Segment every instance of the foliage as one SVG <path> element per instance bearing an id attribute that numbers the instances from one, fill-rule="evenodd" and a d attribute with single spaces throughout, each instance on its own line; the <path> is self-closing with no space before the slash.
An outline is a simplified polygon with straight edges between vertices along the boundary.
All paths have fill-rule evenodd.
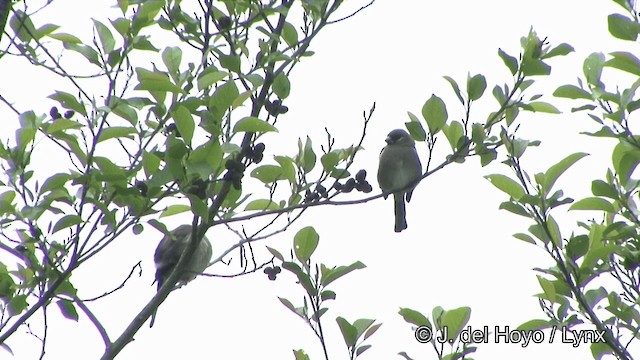
<path id="1" fill-rule="evenodd" d="M 179 0 L 117 0 L 118 15 L 108 22 L 93 20 L 93 40 L 63 32 L 57 24 L 36 24 L 25 4 L 12 4 L 8 23 L 9 49 L 0 56 L 14 55 L 50 72 L 66 82 L 48 97 L 58 104 L 45 115 L 34 109 L 17 109 L 5 97 L 0 98 L 21 122 L 13 139 L 0 143 L 0 161 L 4 170 L 0 200 L 1 249 L 20 262 L 14 269 L 0 262 L 1 346 L 10 352 L 9 339 L 37 313 L 46 321 L 48 304 L 55 303 L 65 318 L 75 321 L 86 315 L 104 340 L 104 359 L 116 357 L 175 286 L 179 271 L 208 229 L 267 218 L 256 230 L 235 231 L 238 242 L 221 252 L 211 265 L 221 262 L 228 254 L 287 230 L 311 206 L 343 204 L 333 199 L 354 190 L 364 193 L 373 191 L 362 169 L 352 176 L 352 166 L 376 106 L 363 115 L 362 137 L 347 148 L 334 148 L 335 140 L 327 130 L 328 143 L 318 155 L 312 138 L 298 139 L 296 154 L 278 154 L 264 162 L 267 134 L 277 134 L 293 86 L 288 76 L 303 58 L 311 57 L 310 42 L 327 26 L 351 17 L 373 3 L 340 18 L 341 0 L 268 1 L 244 0 L 201 1 L 188 4 Z M 632 359 L 627 348 L 640 334 L 640 242 L 637 230 L 639 223 L 636 199 L 640 182 L 632 177 L 640 159 L 640 138 L 630 126 L 629 116 L 640 107 L 634 93 L 640 84 L 640 60 L 631 52 L 593 53 L 583 63 L 584 80 L 557 88 L 554 96 L 581 101 L 572 111 L 585 112 L 601 129 L 586 135 L 615 140 L 611 169 L 600 179 L 592 180 L 592 196 L 574 201 L 555 186 L 558 178 L 587 154 L 569 153 L 545 171 L 529 176 L 522 155 L 541 142 L 517 137 L 520 112 L 560 114 L 554 105 L 526 93 L 539 77 L 551 75 L 550 59 L 574 51 L 568 43 L 552 46 L 532 30 L 521 39 L 518 57 L 499 49 L 498 54 L 512 80 L 491 87 L 483 74 L 468 75 L 464 82 L 445 76 L 465 115 L 459 120 L 450 118 L 445 96 L 431 95 L 417 116 L 409 111 L 406 127 L 415 140 L 426 143 L 430 151 L 423 178 L 475 156 L 483 167 L 501 158 L 514 175 L 490 174 L 485 178 L 509 197 L 499 208 L 533 220 L 531 228 L 513 236 L 546 250 L 556 265 L 537 271 L 542 293 L 536 294 L 547 319 L 535 319 L 522 324 L 517 331 L 535 331 L 591 325 L 604 337 L 590 346 L 595 359 L 610 353 L 621 359 Z M 142 233 L 146 224 L 167 231 L 157 218 L 189 212 L 200 236 L 192 239 L 172 276 L 115 340 L 88 307 L 92 299 L 80 299 L 71 277 L 85 262 L 122 239 L 124 232 Z M 330 283 L 364 266 L 360 261 L 333 267 L 311 261 L 321 238 L 313 227 L 304 227 L 295 234 L 289 259 L 272 247 L 262 265 L 241 269 L 240 275 L 262 270 L 274 281 L 283 268 L 295 276 L 303 291 L 302 304 L 280 297 L 281 303 L 308 325 L 321 343 L 325 359 L 329 358 L 325 332 L 327 301 L 337 299 Z M 431 343 L 438 359 L 465 359 L 477 349 L 464 333 L 472 312 L 467 306 L 448 310 L 436 305 L 429 317 L 411 308 L 400 308 L 399 315 L 413 327 L 417 342 Z M 351 360 L 360 356 L 372 346 L 367 342 L 382 324 L 367 318 L 350 321 L 339 315 L 335 320 Z M 615 0 L 627 13 L 608 16 L 609 33 L 620 40 L 636 41 L 640 24 L 632 1 Z M 562 206 L 570 204 L 569 211 L 597 211 L 605 214 L 601 221 L 581 221 L 569 237 L 556 219 Z M 618 68 L 634 78 L 632 86 L 614 93 L 602 82 L 602 73 Z M 63 155 L 54 173 L 46 174 L 31 163 L 36 153 L 52 148 Z M 438 164 L 431 164 L 437 137 L 444 137 L 451 153 Z M 476 101 L 488 98 L 488 87 L 496 101 L 494 111 L 477 116 Z M 65 62 L 73 54 L 86 66 L 78 70 Z M 259 183 L 263 192 L 247 192 L 248 182 Z M 294 350 L 295 359 L 310 359 L 304 349 Z M 606 287 L 596 280 L 611 278 L 616 287 Z M 41 338 L 44 357 L 47 330 Z"/>
<path id="2" fill-rule="evenodd" d="M 554 91 L 555 97 L 579 100 L 581 105 L 573 108 L 572 112 L 586 112 L 589 118 L 598 124 L 599 130 L 584 135 L 614 140 L 617 144 L 611 154 L 612 166 L 601 179 L 591 180 L 592 196 L 576 200 L 564 196 L 564 192 L 555 186 L 557 179 L 588 154 L 576 153 L 568 155 L 544 171 L 529 175 L 522 159 L 526 145 L 532 141 L 517 138 L 506 131 L 502 138 L 509 154 L 505 162 L 515 175 L 515 179 L 497 173 L 487 177 L 494 185 L 509 196 L 509 200 L 502 203 L 500 207 L 515 214 L 529 218 L 534 222 L 525 233 L 514 234 L 515 238 L 528 242 L 545 250 L 555 263 L 553 267 L 536 269 L 542 292 L 536 295 L 547 318 L 531 320 L 521 325 L 519 329 L 572 329 L 588 323 L 600 339 L 590 345 L 594 358 L 599 359 L 610 353 L 619 359 L 633 359 L 628 349 L 632 342 L 640 337 L 640 271 L 640 238 L 638 234 L 639 221 L 636 203 L 640 182 L 632 177 L 640 159 L 640 143 L 630 124 L 630 116 L 638 107 L 635 92 L 640 82 L 640 61 L 635 55 L 625 52 L 614 52 L 606 56 L 601 53 L 592 53 L 583 62 L 583 79 L 579 79 L 577 85 L 569 84 L 561 86 Z M 609 33 L 618 39 L 636 41 L 640 28 L 637 13 L 632 2 L 621 0 L 615 2 L 622 6 L 631 17 L 619 14 L 608 15 Z M 571 204 L 568 211 L 595 211 L 602 214 L 601 220 L 579 220 L 577 229 L 567 235 L 568 231 L 561 229 L 556 219 L 561 206 Z M 616 68 L 632 75 L 633 84 L 628 88 L 611 92 L 602 80 L 603 73 Z"/>
<path id="3" fill-rule="evenodd" d="M 0 219 L 3 229 L 2 249 L 17 258 L 21 265 L 13 270 L 0 263 L 4 317 L 0 321 L 0 344 L 10 351 L 7 340 L 37 312 L 47 319 L 46 305 L 54 300 L 65 317 L 77 321 L 80 309 L 93 323 L 105 343 L 104 358 L 114 358 L 176 285 L 177 275 L 208 228 L 267 216 L 271 218 L 251 233 L 237 231 L 238 242 L 221 253 L 211 264 L 217 264 L 233 250 L 241 251 L 251 243 L 286 230 L 310 206 L 321 205 L 341 193 L 373 190 L 363 176 L 356 182 L 349 171 L 360 144 L 343 149 L 335 148 L 331 136 L 318 165 L 312 139 L 298 140 L 299 153 L 277 155 L 263 163 L 266 145 L 260 141 L 265 134 L 277 132 L 276 121 L 289 110 L 285 103 L 291 91 L 290 72 L 304 58 L 311 57 L 310 42 L 328 25 L 337 23 L 359 12 L 339 14 L 342 0 L 280 1 L 230 0 L 185 2 L 178 0 L 118 0 L 110 21 L 93 20 L 93 39 L 63 32 L 58 24 L 38 24 L 33 16 L 49 5 L 32 12 L 25 2 L 12 5 L 8 23 L 9 48 L 1 56 L 15 55 L 49 72 L 65 82 L 48 97 L 58 104 L 45 115 L 33 109 L 16 109 L 6 97 L 1 99 L 21 121 L 13 140 L 0 143 L 0 159 L 5 170 L 0 197 Z M 124 332 L 114 339 L 87 306 L 93 299 L 80 299 L 70 277 L 82 264 L 121 239 L 126 230 L 140 235 L 146 223 L 166 232 L 158 217 L 190 212 L 193 216 L 193 225 L 198 227 L 199 238 L 194 237 L 170 278 Z M 59 160 L 53 174 L 33 167 L 32 158 L 43 151 L 53 151 Z M 264 185 L 262 192 L 246 192 L 246 183 L 254 180 Z M 252 269 L 244 267 L 240 273 L 251 273 L 273 262 L 273 257 Z M 43 356 L 46 348 L 46 332 L 41 338 Z"/>

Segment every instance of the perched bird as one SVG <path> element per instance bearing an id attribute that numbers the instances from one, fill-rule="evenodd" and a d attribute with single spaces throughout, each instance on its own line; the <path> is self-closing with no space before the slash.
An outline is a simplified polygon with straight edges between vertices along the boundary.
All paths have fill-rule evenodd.
<path id="1" fill-rule="evenodd" d="M 385 195 L 385 200 L 389 193 L 393 193 L 394 199 L 395 226 L 394 228 L 395 232 L 400 232 L 407 228 L 405 213 L 405 204 L 404 200 L 406 194 L 406 201 L 409 202 L 415 187 L 422 174 L 422 168 L 420 160 L 415 148 L 415 142 L 405 130 L 399 129 L 395 129 L 390 132 L 385 140 L 387 144 L 381 151 L 377 176 L 379 185 Z M 404 189 L 412 183 L 414 187 Z"/>
<path id="2" fill-rule="evenodd" d="M 189 243 L 193 230 L 191 225 L 181 225 L 172 231 L 161 240 L 154 254 L 154 260 L 156 268 L 156 278 L 158 292 L 172 272 Z M 212 257 L 212 247 L 210 242 L 205 236 L 201 241 L 189 260 L 178 280 L 178 285 L 182 286 L 194 279 L 206 269 Z M 153 326 L 155 319 L 155 311 L 151 320 L 150 327 Z"/>

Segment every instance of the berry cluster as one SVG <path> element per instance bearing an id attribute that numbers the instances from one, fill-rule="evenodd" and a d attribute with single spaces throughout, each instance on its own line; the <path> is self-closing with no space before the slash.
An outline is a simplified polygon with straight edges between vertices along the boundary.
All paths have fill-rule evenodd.
<path id="1" fill-rule="evenodd" d="M 52 107 L 50 110 L 49 114 L 53 120 L 58 119 L 63 117 L 59 112 L 57 107 Z M 74 111 L 72 110 L 67 110 L 64 114 L 64 118 L 69 119 L 74 115 Z"/>
<path id="2" fill-rule="evenodd" d="M 257 164 L 261 162 L 263 158 L 263 154 L 265 149 L 264 143 L 257 143 L 253 147 L 249 146 L 243 148 L 240 155 L 246 158 L 253 163 Z"/>
<path id="3" fill-rule="evenodd" d="M 245 169 L 246 169 L 245 165 L 241 162 L 235 159 L 230 159 L 225 162 L 225 167 L 227 170 L 223 178 L 224 180 L 231 181 L 233 185 L 236 190 L 240 190 L 242 183 L 241 181 L 243 177 Z"/>
<path id="4" fill-rule="evenodd" d="M 206 199 L 207 182 L 202 179 L 198 177 L 191 181 L 191 183 L 187 186 L 186 191 L 187 193 L 192 194 L 196 196 L 201 199 Z"/>
<path id="5" fill-rule="evenodd" d="M 231 18 L 227 16 L 221 16 L 217 21 L 217 26 L 220 31 L 224 31 L 228 30 L 231 26 Z"/>
<path id="6" fill-rule="evenodd" d="M 366 179 L 366 170 L 362 169 L 356 173 L 355 178 L 349 178 L 344 184 L 337 180 L 332 187 L 338 192 L 348 193 L 355 190 L 365 193 L 370 193 L 373 189 Z M 328 198 L 329 194 L 326 188 L 320 184 L 318 184 L 314 191 L 307 190 L 305 194 L 305 202 L 312 202 L 317 201 L 321 198 Z"/>
<path id="7" fill-rule="evenodd" d="M 284 105 L 282 105 L 282 101 L 279 99 L 275 99 L 277 100 L 271 101 L 267 100 L 264 105 L 265 108 L 269 114 L 269 115 L 274 116 L 274 117 L 279 115 L 280 114 L 284 114 L 288 112 L 288 107 Z"/>
<path id="8" fill-rule="evenodd" d="M 273 281 L 276 280 L 276 276 L 281 272 L 281 268 L 279 266 L 275 266 L 271 267 L 272 266 L 268 266 L 264 268 L 264 273 L 268 275 L 269 280 Z"/>

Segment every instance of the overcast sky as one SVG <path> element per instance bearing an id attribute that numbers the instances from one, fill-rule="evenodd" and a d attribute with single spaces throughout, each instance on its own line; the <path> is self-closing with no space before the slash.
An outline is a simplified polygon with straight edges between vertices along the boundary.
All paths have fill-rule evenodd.
<path id="1" fill-rule="evenodd" d="M 278 120 L 279 133 L 266 137 L 265 160 L 282 153 L 294 155 L 298 137 L 311 136 L 316 146 L 325 143 L 325 126 L 336 138 L 337 146 L 348 146 L 359 139 L 363 111 L 377 104 L 356 169 L 365 168 L 376 191 L 377 158 L 387 133 L 408 121 L 407 110 L 419 115 L 423 102 L 434 93 L 446 101 L 450 119 L 460 119 L 464 112 L 443 76 L 448 74 L 463 84 L 468 72 L 485 74 L 489 90 L 496 84 L 511 83 L 511 76 L 497 55 L 498 47 L 517 57 L 520 39 L 533 27 L 542 38 L 547 37 L 550 44 L 570 43 L 577 52 L 550 61 L 552 77 L 539 79 L 528 94 L 545 93 L 544 99 L 568 111 L 572 105 L 549 96 L 558 85 L 575 82 L 581 74 L 583 59 L 593 51 L 612 52 L 629 46 L 608 36 L 606 14 L 623 11 L 611 1 L 550 0 L 528 1 L 438 1 L 378 0 L 370 7 L 347 21 L 329 27 L 311 43 L 316 55 L 303 60 L 291 75 L 292 93 L 287 102 L 290 111 Z M 435 359 L 431 345 L 416 343 L 411 327 L 397 313 L 400 307 L 409 307 L 430 314 L 435 305 L 448 309 L 471 306 L 471 328 L 517 326 L 530 319 L 545 318 L 534 295 L 540 291 L 533 267 L 550 267 L 552 262 L 541 249 L 512 238 L 513 233 L 527 231 L 529 221 L 498 209 L 499 203 L 508 199 L 483 178 L 483 174 L 509 173 L 506 166 L 495 163 L 483 169 L 475 157 L 462 164 L 452 165 L 421 182 L 407 208 L 408 231 L 393 233 L 393 204 L 381 199 L 353 206 L 319 207 L 310 210 L 287 232 L 255 245 L 261 261 L 269 260 L 261 247 L 266 244 L 288 255 L 296 230 L 312 224 L 320 235 L 320 245 L 312 260 L 330 265 L 345 265 L 360 260 L 368 266 L 331 284 L 338 298 L 325 304 L 330 308 L 324 322 L 331 359 L 347 359 L 347 352 L 334 318 L 372 318 L 385 324 L 367 343 L 374 345 L 362 359 L 394 359 L 401 350 L 418 359 Z M 237 278 L 202 277 L 171 295 L 160 307 L 155 328 L 143 327 L 117 359 L 164 358 L 217 359 L 293 359 L 292 349 L 304 348 L 313 360 L 323 358 L 321 347 L 306 324 L 278 302 L 279 295 L 301 306 L 303 291 L 287 273 L 270 283 L 262 272 Z M 124 289 L 90 306 L 115 338 L 154 294 L 152 256 L 161 234 L 149 227 L 141 236 L 117 242 L 71 277 L 82 298 L 94 297 L 118 285 L 137 261 L 142 261 L 142 277 L 134 277 Z M 577 132 L 594 129 L 586 115 L 524 114 L 519 137 L 542 140 L 542 146 L 528 150 L 523 163 L 530 174 L 543 171 L 569 153 L 581 151 L 592 153 L 557 182 L 567 195 L 575 198 L 589 194 L 590 179 L 604 176 L 612 143 L 580 136 Z M 0 67 L 0 94 L 16 102 L 18 109 L 46 113 L 54 103 L 47 98 L 59 85 L 42 80 L 42 73 L 5 56 Z M 103 351 L 101 339 L 83 315 L 78 324 L 60 319 L 53 307 L 47 358 L 97 358 Z M 480 344 L 474 359 L 590 358 L 589 346 L 574 347 L 557 340 L 552 344 Z M 58 0 L 39 19 L 60 24 L 63 31 L 91 37 L 91 17 L 106 21 L 105 14 L 115 15 L 105 1 L 85 2 Z M 18 359 L 32 359 L 39 351 L 39 343 L 22 329 L 9 342 Z M 567 206 L 555 212 L 566 236 L 576 229 L 575 220 L 586 215 L 566 212 Z M 208 234 L 214 244 L 214 258 L 224 249 L 224 244 L 235 241 L 231 233 L 214 228 Z M 483 122 L 489 112 L 497 109 L 496 102 L 488 90 L 471 119 Z M 439 165 L 450 150 L 445 138 L 439 140 L 432 162 Z M 215 275 L 235 272 L 239 255 L 235 252 L 230 266 L 216 265 L 208 270 Z M 189 220 L 186 216 L 166 218 L 169 229 Z M 5 106 L 0 106 L 0 116 L 7 122 L 18 122 Z M 44 157 L 36 159 L 43 166 L 55 165 L 55 159 Z M 424 163 L 428 155 L 425 144 L 417 145 Z M 346 4 L 355 9 L 366 2 L 351 0 Z M 351 194 L 338 199 L 359 199 L 363 194 Z"/>

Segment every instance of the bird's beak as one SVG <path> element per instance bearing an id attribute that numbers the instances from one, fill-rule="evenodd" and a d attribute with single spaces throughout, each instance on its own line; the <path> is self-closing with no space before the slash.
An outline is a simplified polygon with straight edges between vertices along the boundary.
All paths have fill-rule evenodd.
<path id="1" fill-rule="evenodd" d="M 389 137 L 388 136 L 385 140 L 386 143 L 390 145 L 391 144 L 393 143 L 393 140 Z"/>

